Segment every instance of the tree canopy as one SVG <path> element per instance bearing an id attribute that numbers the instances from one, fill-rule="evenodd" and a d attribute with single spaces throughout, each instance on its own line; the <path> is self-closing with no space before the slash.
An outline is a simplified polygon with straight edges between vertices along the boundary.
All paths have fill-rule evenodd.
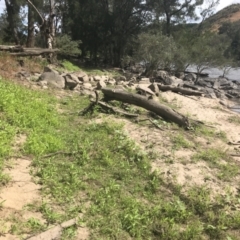
<path id="1" fill-rule="evenodd" d="M 198 51 L 206 53 L 212 49 L 207 47 L 210 43 L 206 43 L 205 48 L 199 43 L 202 41 L 210 41 L 210 34 L 208 38 L 198 27 L 198 24 L 191 24 L 190 20 L 193 21 L 202 17 L 203 21 L 212 11 L 219 0 L 105 0 L 51 0 L 47 1 L 33 0 L 5 0 L 6 6 L 6 10 L 1 16 L 0 21 L 1 41 L 7 43 L 22 44 L 28 47 L 59 47 L 61 55 L 68 55 L 90 60 L 92 64 L 107 64 L 115 66 L 120 66 L 124 58 L 128 57 L 143 61 L 152 62 L 153 66 L 172 67 L 179 69 L 183 69 L 189 64 L 197 61 L 194 55 L 199 56 L 199 61 L 203 62 L 200 58 Z M 226 35 L 227 31 L 231 32 L 229 35 L 232 40 L 230 46 L 228 40 L 225 41 L 231 49 L 235 48 L 238 52 L 238 43 L 237 39 L 239 32 L 231 30 L 227 30 L 226 26 L 222 26 L 220 33 Z M 227 57 L 227 50 L 221 46 L 218 40 L 219 48 L 223 56 Z M 191 43 L 191 48 L 189 48 L 189 40 Z"/>

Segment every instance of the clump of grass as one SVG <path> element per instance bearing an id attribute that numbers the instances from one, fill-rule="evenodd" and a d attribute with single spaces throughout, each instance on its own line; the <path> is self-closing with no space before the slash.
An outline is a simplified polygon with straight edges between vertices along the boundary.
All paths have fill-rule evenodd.
<path id="1" fill-rule="evenodd" d="M 216 132 L 213 128 L 210 128 L 206 126 L 203 125 L 199 125 L 194 129 L 194 133 L 198 136 L 200 136 L 210 138 L 218 138 L 224 141 L 225 142 L 227 141 L 227 137 L 225 132 L 221 131 Z"/>
<path id="2" fill-rule="evenodd" d="M 203 160 L 207 162 L 212 164 L 214 167 L 214 165 L 220 163 L 218 162 L 224 159 L 228 160 L 227 159 L 229 158 L 227 154 L 221 150 L 213 148 L 208 148 L 210 149 L 203 150 L 193 156 L 193 159 L 196 160 Z"/>
<path id="3" fill-rule="evenodd" d="M 219 169 L 219 173 L 217 174 L 218 178 L 222 179 L 223 180 L 229 180 L 236 176 L 239 172 L 239 170 L 237 166 L 233 163 L 231 162 L 231 158 L 223 151 L 218 149 L 212 148 L 210 148 L 206 150 L 203 150 L 193 156 L 193 160 L 203 160 L 209 163 L 211 165 L 209 166 L 215 167 Z M 221 163 L 223 159 L 227 163 Z"/>
<path id="4" fill-rule="evenodd" d="M 182 134 L 179 133 L 172 136 L 172 141 L 174 145 L 174 147 L 177 151 L 178 150 L 181 148 L 190 148 L 194 146 L 194 144 L 188 141 Z"/>
<path id="5" fill-rule="evenodd" d="M 234 123 L 235 124 L 240 125 L 240 117 L 235 115 L 230 117 L 229 116 L 228 120 L 230 123 Z"/>
<path id="6" fill-rule="evenodd" d="M 63 143 L 60 139 L 57 129 L 61 124 L 60 119 L 54 106 L 56 99 L 46 94 L 36 92 L 28 90 L 23 87 L 13 84 L 3 80 L 0 80 L 1 97 L 0 100 L 0 121 L 1 125 L 0 132 L 0 184 L 4 184 L 7 180 L 6 176 L 2 172 L 4 163 L 4 159 L 12 154 L 12 144 L 15 136 L 19 133 L 23 133 L 27 135 L 27 140 L 22 150 L 26 153 L 32 154 L 36 154 L 36 155 L 55 151 L 62 148 Z"/>
<path id="7" fill-rule="evenodd" d="M 72 63 L 72 62 L 65 60 L 64 60 L 60 63 L 63 65 L 64 69 L 66 69 L 68 71 L 72 72 L 82 70 L 77 66 Z"/>

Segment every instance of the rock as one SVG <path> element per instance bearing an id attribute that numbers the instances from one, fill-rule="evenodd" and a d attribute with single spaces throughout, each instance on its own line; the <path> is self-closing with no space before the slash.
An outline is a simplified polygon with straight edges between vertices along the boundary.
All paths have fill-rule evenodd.
<path id="1" fill-rule="evenodd" d="M 85 72 L 81 71 L 77 72 L 74 73 L 74 74 L 78 79 L 79 81 L 84 82 L 88 82 L 89 81 L 89 77 Z"/>
<path id="2" fill-rule="evenodd" d="M 59 73 L 57 70 L 53 69 L 53 66 L 49 65 L 44 67 L 44 72 L 52 72 L 56 74 L 60 74 Z"/>
<path id="3" fill-rule="evenodd" d="M 44 87 L 42 86 L 47 86 L 48 82 L 44 80 L 37 82 L 37 85 L 41 86 Z"/>
<path id="4" fill-rule="evenodd" d="M 195 84 L 199 86 L 211 88 L 212 86 L 213 85 L 209 82 L 207 82 L 202 79 L 198 79 L 198 80 Z"/>
<path id="5" fill-rule="evenodd" d="M 95 76 L 93 77 L 94 81 L 98 81 L 96 82 L 103 80 L 104 81 L 106 79 L 101 76 Z"/>
<path id="6" fill-rule="evenodd" d="M 47 85 L 51 87 L 62 89 L 65 88 L 65 79 L 57 73 L 53 72 L 45 72 L 39 77 L 39 81 L 43 81 L 41 80 L 47 81 Z"/>
<path id="7" fill-rule="evenodd" d="M 84 89 L 80 91 L 80 95 L 92 96 L 93 94 L 93 92 L 92 91 L 87 89 Z"/>
<path id="8" fill-rule="evenodd" d="M 183 80 L 185 76 L 184 72 L 176 72 L 175 75 L 176 77 Z"/>
<path id="9" fill-rule="evenodd" d="M 199 91 L 201 90 L 201 88 L 194 85 L 192 84 L 194 83 L 186 83 L 184 82 L 182 86 L 183 87 L 188 88 Z"/>
<path id="10" fill-rule="evenodd" d="M 86 83 L 88 82 L 84 83 L 81 85 L 81 89 L 85 89 L 92 90 L 93 88 L 91 83 Z"/>
<path id="11" fill-rule="evenodd" d="M 155 72 L 154 73 L 154 77 L 159 80 L 165 80 L 167 76 L 168 78 L 169 75 L 167 71 L 160 70 Z"/>
<path id="12" fill-rule="evenodd" d="M 193 73 L 189 73 L 186 75 L 185 76 L 183 79 L 185 81 L 191 81 L 195 82 L 197 78 L 197 75 Z"/>
<path id="13" fill-rule="evenodd" d="M 159 90 L 157 83 L 152 83 L 148 88 L 152 91 L 158 96 L 160 91 Z"/>
<path id="14" fill-rule="evenodd" d="M 220 85 L 218 79 L 216 80 L 215 81 L 213 85 L 213 89 L 219 89 Z"/>
<path id="15" fill-rule="evenodd" d="M 221 90 L 216 90 L 214 91 L 217 97 L 217 98 L 224 99 L 226 98 L 225 92 Z"/>
<path id="16" fill-rule="evenodd" d="M 106 83 L 102 80 L 98 81 L 97 85 L 97 89 L 99 89 L 99 90 L 105 87 L 106 87 Z"/>
<path id="17" fill-rule="evenodd" d="M 149 89 L 147 84 L 139 84 L 136 89 L 136 90 L 142 92 L 140 93 L 145 93 L 146 95 L 146 93 L 152 96 L 156 95 L 155 94 L 151 89 Z"/>
<path id="18" fill-rule="evenodd" d="M 114 79 L 110 79 L 107 81 L 107 85 L 111 85 L 112 86 L 116 85 L 116 80 Z"/>
<path id="19" fill-rule="evenodd" d="M 117 76 L 116 79 L 118 81 L 127 81 L 127 78 L 124 76 Z"/>
<path id="20" fill-rule="evenodd" d="M 183 84 L 183 80 L 178 78 L 174 76 L 169 76 L 171 77 L 167 77 L 168 81 L 172 83 L 171 84 L 167 84 L 165 85 L 169 85 L 178 86 L 179 84 Z"/>
<path id="21" fill-rule="evenodd" d="M 228 108 L 229 108 L 229 106 L 227 102 L 222 100 L 220 100 L 219 103 L 224 106 Z"/>
<path id="22" fill-rule="evenodd" d="M 73 90 L 80 82 L 78 78 L 78 77 L 73 74 L 67 74 L 63 77 L 65 78 L 65 88 L 67 88 L 71 90 Z"/>
<path id="23" fill-rule="evenodd" d="M 139 84 L 151 84 L 150 79 L 148 78 L 141 78 L 141 81 L 140 79 Z"/>

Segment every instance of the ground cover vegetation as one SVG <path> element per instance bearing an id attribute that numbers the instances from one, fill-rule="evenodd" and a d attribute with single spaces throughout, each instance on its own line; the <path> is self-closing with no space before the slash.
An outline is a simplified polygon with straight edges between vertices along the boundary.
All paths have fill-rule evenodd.
<path id="1" fill-rule="evenodd" d="M 160 171 L 151 171 L 151 163 L 158 156 L 149 154 L 142 150 L 124 133 L 122 124 L 108 119 L 98 113 L 98 108 L 92 114 L 80 118 L 76 109 L 82 109 L 90 103 L 87 97 L 67 96 L 57 100 L 52 94 L 30 90 L 2 79 L 0 80 L 2 97 L 0 102 L 1 116 L 1 128 L 0 132 L 1 140 L 1 174 L 0 182 L 2 187 L 12 180 L 3 171 L 10 157 L 14 155 L 32 156 L 32 174 L 36 182 L 41 186 L 42 199 L 26 206 L 30 210 L 42 213 L 46 223 L 44 224 L 33 218 L 21 222 L 17 217 L 9 217 L 8 221 L 12 222 L 11 233 L 20 236 L 24 234 L 35 234 L 42 231 L 52 224 L 56 224 L 78 216 L 78 225 L 64 231 L 61 239 L 75 239 L 77 226 L 87 226 L 92 232 L 91 239 L 217 239 L 238 239 L 240 223 L 240 217 L 239 212 L 234 210 L 239 206 L 239 195 L 234 195 L 228 190 L 227 197 L 219 194 L 213 197 L 208 186 L 183 188 L 180 184 L 167 182 L 161 175 Z M 231 180 L 238 174 L 238 170 L 226 153 L 214 148 L 205 149 L 205 146 L 197 146 L 197 153 L 192 158 L 192 162 L 204 161 L 217 171 L 217 176 L 225 181 Z M 191 140 L 198 136 L 216 139 L 217 135 L 214 131 L 194 130 L 187 133 L 179 127 L 179 133 L 171 137 L 173 151 L 181 149 L 194 149 L 197 145 Z M 27 135 L 27 140 L 21 148 L 14 152 L 12 146 L 15 136 L 22 134 Z M 169 124 L 169 131 L 177 126 Z M 229 163 L 221 164 L 221 159 Z"/>

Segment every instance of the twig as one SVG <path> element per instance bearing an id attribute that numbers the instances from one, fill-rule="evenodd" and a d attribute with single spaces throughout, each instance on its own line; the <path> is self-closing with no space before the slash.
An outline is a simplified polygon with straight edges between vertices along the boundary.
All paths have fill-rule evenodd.
<path id="1" fill-rule="evenodd" d="M 141 119 L 139 120 L 138 118 L 137 122 L 145 121 L 149 121 L 157 128 L 163 131 L 165 130 L 160 127 L 155 123 L 154 124 L 154 120 L 153 122 L 150 118 L 145 118 L 147 119 Z"/>
<path id="2" fill-rule="evenodd" d="M 40 158 L 45 158 L 52 157 L 53 156 L 62 154 L 63 155 L 73 155 L 77 153 L 79 153 L 79 151 L 71 152 L 58 151 L 58 152 L 51 153 L 43 156 Z"/>
<path id="3" fill-rule="evenodd" d="M 239 141 L 238 143 L 228 142 L 229 145 L 240 145 Z"/>
<path id="4" fill-rule="evenodd" d="M 240 154 L 230 154 L 230 156 L 236 157 L 240 157 Z"/>
<path id="5" fill-rule="evenodd" d="M 96 96 L 96 97 L 95 101 L 91 101 L 91 102 L 88 107 L 87 107 L 81 111 L 80 110 L 79 115 L 84 115 L 88 112 L 91 111 L 92 114 L 94 106 L 98 104 L 99 100 L 99 95 L 97 91 L 94 91 L 94 92 Z"/>
<path id="6" fill-rule="evenodd" d="M 124 115 L 128 117 L 136 117 L 140 116 L 138 114 L 134 114 L 123 111 L 115 107 L 111 106 L 108 104 L 104 102 L 100 101 L 98 101 L 98 103 L 101 107 L 105 107 L 111 110 L 115 113 L 120 113 L 118 114 Z"/>
<path id="7" fill-rule="evenodd" d="M 191 97 L 184 94 L 179 94 L 185 97 L 189 98 L 193 100 L 198 101 L 200 99 L 195 99 Z"/>
<path id="8" fill-rule="evenodd" d="M 62 235 L 62 231 L 67 228 L 68 228 L 77 224 L 77 218 L 74 218 L 70 220 L 57 225 L 57 226 L 54 227 L 47 230 L 46 231 L 34 236 L 34 235 L 27 238 L 25 239 L 28 240 L 33 240 L 50 239 L 60 239 L 61 235 Z"/>

